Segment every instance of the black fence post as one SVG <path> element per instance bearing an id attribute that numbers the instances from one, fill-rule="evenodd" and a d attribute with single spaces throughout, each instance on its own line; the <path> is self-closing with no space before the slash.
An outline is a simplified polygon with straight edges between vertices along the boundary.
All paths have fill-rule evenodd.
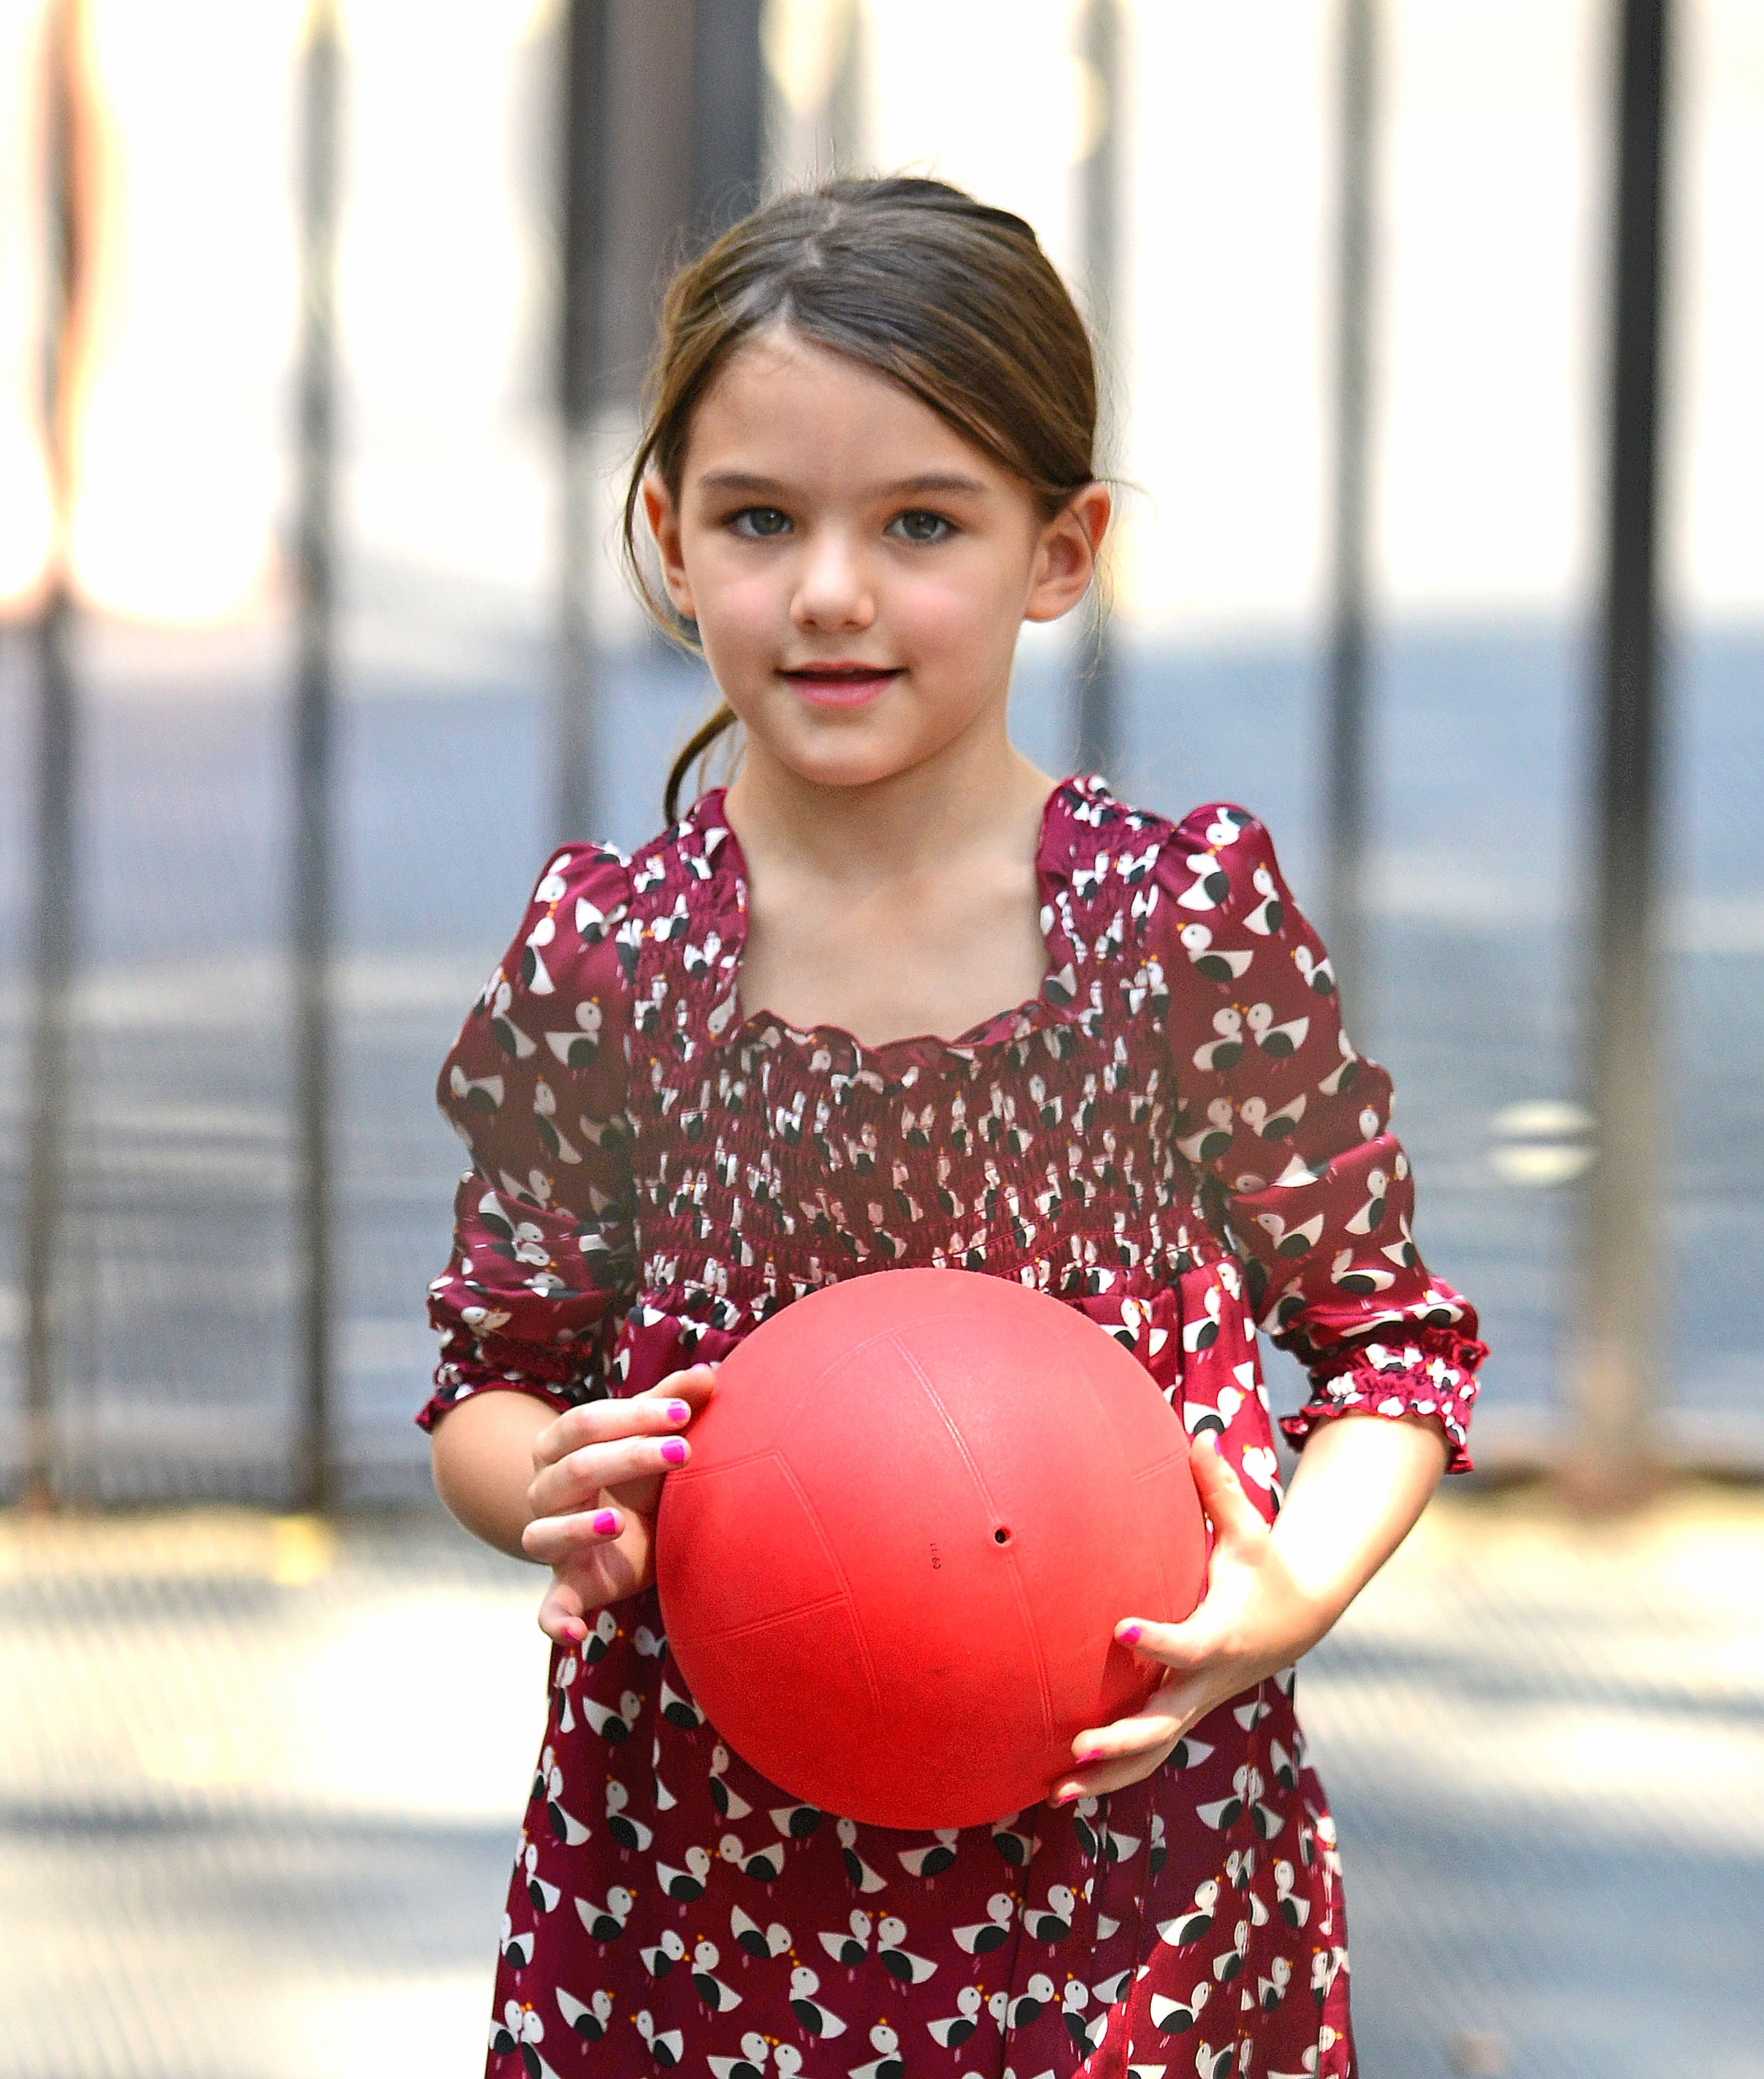
<path id="1" fill-rule="evenodd" d="M 559 842 L 595 835 L 601 808 L 596 791 L 596 692 L 591 614 L 594 490 L 590 437 L 601 385 L 610 41 L 609 0 L 569 0 L 564 28 L 564 73 L 562 119 L 562 254 L 559 350 L 561 510 L 558 680 L 552 726 L 555 775 L 553 838 Z"/>
<path id="2" fill-rule="evenodd" d="M 1668 0 L 1625 0 L 1621 10 L 1605 579 L 1599 730 L 1589 1077 L 1599 1149 L 1585 1189 L 1580 1289 L 1570 1336 L 1569 1381 L 1575 1426 L 1563 1473 L 1569 1491 L 1591 1508 L 1623 1507 L 1646 1491 L 1655 1472 L 1651 1401 L 1657 1378 L 1654 1311 L 1660 1282 L 1655 1260 L 1664 1240 L 1657 1005 L 1657 804 L 1662 732 L 1656 525 L 1669 26 Z"/>
<path id="3" fill-rule="evenodd" d="M 1099 429 L 1106 442 L 1114 435 L 1118 358 L 1121 332 L 1115 306 L 1119 290 L 1118 230 L 1123 127 L 1120 121 L 1122 29 L 1119 0 L 1087 0 L 1082 23 L 1083 54 L 1092 90 L 1097 97 L 1095 134 L 1078 172 L 1082 276 L 1097 358 L 1099 386 Z M 1076 686 L 1076 763 L 1079 768 L 1120 781 L 1116 766 L 1120 751 L 1118 660 L 1099 571 L 1099 587 L 1093 597 L 1089 655 L 1081 655 Z"/>
<path id="4" fill-rule="evenodd" d="M 1377 0 L 1342 0 L 1339 96 L 1339 189 L 1337 229 L 1334 450 L 1330 624 L 1326 707 L 1325 910 L 1340 998 L 1350 1017 L 1364 1021 L 1369 1014 L 1365 888 L 1368 795 L 1367 747 L 1369 689 L 1368 574 L 1371 452 L 1370 343 L 1373 281 L 1374 123 L 1377 117 Z"/>
<path id="5" fill-rule="evenodd" d="M 35 628 L 38 676 L 36 868 L 28 1068 L 28 1119 L 24 1186 L 25 1412 L 21 1490 L 27 1507 L 47 1508 L 56 1500 L 59 1249 L 66 1194 L 69 1023 L 77 925 L 75 798 L 77 765 L 77 703 L 72 653 L 74 613 L 64 559 L 69 499 L 67 370 L 71 315 L 82 284 L 75 167 L 80 108 L 77 79 L 82 15 L 78 0 L 56 0 L 45 14 L 46 284 L 43 389 L 54 529 L 47 588 Z"/>
<path id="6" fill-rule="evenodd" d="M 762 0 L 695 0 L 693 31 L 692 232 L 706 241 L 734 222 L 759 200 L 763 155 L 764 87 L 761 43 Z"/>
<path id="7" fill-rule="evenodd" d="M 341 56 L 336 0 L 313 0 L 307 19 L 303 76 L 298 430 L 298 638 L 294 714 L 293 1003 L 295 1023 L 296 1314 L 300 1387 L 294 1486 L 299 1506 L 322 1510 L 334 1497 L 333 1165 L 332 993 L 335 752 L 334 563 L 336 408 L 336 261 Z"/>

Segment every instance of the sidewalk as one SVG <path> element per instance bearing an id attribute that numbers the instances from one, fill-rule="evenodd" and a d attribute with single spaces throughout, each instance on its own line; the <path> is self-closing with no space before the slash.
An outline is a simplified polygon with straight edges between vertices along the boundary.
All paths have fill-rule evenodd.
<path id="1" fill-rule="evenodd" d="M 474 2079 L 481 2072 L 492 1956 L 512 1844 L 538 1735 L 543 1646 L 531 1622 L 537 1575 L 481 1550 L 431 1514 L 343 1524 L 218 1513 L 0 1524 L 0 2079 Z M 1529 1494 L 1445 1498 L 1306 1670 L 1300 1690 L 1315 1754 L 1336 1808 L 1348 1878 L 1365 2079 L 1424 2079 L 1454 2072 L 1535 2079 L 1764 2079 L 1764 1496 L 1703 1490 L 1676 1495 L 1634 1525 L 1596 1530 L 1564 1524 Z"/>

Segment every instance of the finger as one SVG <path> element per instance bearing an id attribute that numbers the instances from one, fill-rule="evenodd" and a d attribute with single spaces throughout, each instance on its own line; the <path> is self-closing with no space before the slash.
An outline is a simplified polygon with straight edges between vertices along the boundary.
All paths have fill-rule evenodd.
<path id="1" fill-rule="evenodd" d="M 1210 1432 L 1198 1441 L 1191 1450 L 1190 1465 L 1202 1504 L 1218 1537 L 1266 1537 L 1269 1525 L 1247 1495 L 1237 1475 L 1222 1457 Z"/>
<path id="2" fill-rule="evenodd" d="M 641 1394 L 587 1403 L 566 1411 L 535 1437 L 533 1448 L 535 1468 L 556 1462 L 584 1446 L 629 1436 L 663 1434 L 680 1429 L 701 1411 L 714 1387 L 714 1373 L 708 1365 L 675 1374 Z"/>
<path id="3" fill-rule="evenodd" d="M 528 1491 L 529 1508 L 535 1516 L 560 1514 L 581 1509 L 596 1502 L 605 1488 L 656 1478 L 688 1462 L 692 1449 L 686 1438 L 679 1436 L 636 1436 L 585 1446 L 537 1473 Z"/>
<path id="4" fill-rule="evenodd" d="M 613 1508 L 600 1510 L 540 1517 L 529 1523 L 522 1533 L 522 1548 L 530 1558 L 555 1567 L 575 1556 L 616 1541 L 626 1527 L 628 1520 L 623 1512 Z"/>
<path id="5" fill-rule="evenodd" d="M 1191 1617 L 1178 1624 L 1165 1624 L 1140 1618 L 1128 1618 L 1116 1626 L 1114 1635 L 1117 1643 L 1179 1673 L 1189 1673 L 1204 1664 L 1223 1643 L 1219 1627 L 1203 1601 Z"/>
<path id="6" fill-rule="evenodd" d="M 586 1610 L 579 1594 L 566 1582 L 555 1579 L 542 1599 L 537 1614 L 537 1624 L 542 1633 L 558 1645 L 567 1646 L 580 1643 L 587 1637 Z"/>

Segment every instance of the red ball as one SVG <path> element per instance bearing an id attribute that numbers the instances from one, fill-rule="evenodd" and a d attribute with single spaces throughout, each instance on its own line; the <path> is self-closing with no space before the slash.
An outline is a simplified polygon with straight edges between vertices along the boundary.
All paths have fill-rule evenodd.
<path id="1" fill-rule="evenodd" d="M 1162 1671 L 1115 1643 L 1112 1628 L 1127 1616 L 1175 1621 L 1191 1613 L 1205 1581 L 1206 1536 L 1182 1425 L 1147 1373 L 1115 1340 L 1073 1308 L 1018 1285 L 980 1274 L 910 1269 L 863 1276 L 822 1289 L 789 1306 L 750 1336 L 720 1367 L 715 1394 L 691 1430 L 692 1459 L 664 1481 L 658 1526 L 657 1575 L 668 1644 L 700 1709 L 734 1751 L 795 1798 L 838 1814 L 894 1828 L 957 1827 L 989 1822 L 1039 1801 L 1071 1763 L 1073 1738 L 1144 1703 Z"/>

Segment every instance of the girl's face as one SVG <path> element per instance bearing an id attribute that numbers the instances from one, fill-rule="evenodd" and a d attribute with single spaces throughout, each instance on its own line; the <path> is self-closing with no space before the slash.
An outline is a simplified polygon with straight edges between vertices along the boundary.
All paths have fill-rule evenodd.
<path id="1" fill-rule="evenodd" d="M 1084 596 L 1110 504 L 1102 485 L 1086 486 L 1055 520 L 1046 522 L 1029 490 L 895 382 L 780 328 L 748 342 L 734 353 L 694 412 L 677 500 L 653 477 L 643 493 L 671 598 L 695 622 L 719 689 L 748 731 L 750 750 L 817 784 L 863 785 L 911 768 L 978 731 L 994 733 L 1001 748 L 1014 642 L 1022 621 L 1055 619 Z"/>

